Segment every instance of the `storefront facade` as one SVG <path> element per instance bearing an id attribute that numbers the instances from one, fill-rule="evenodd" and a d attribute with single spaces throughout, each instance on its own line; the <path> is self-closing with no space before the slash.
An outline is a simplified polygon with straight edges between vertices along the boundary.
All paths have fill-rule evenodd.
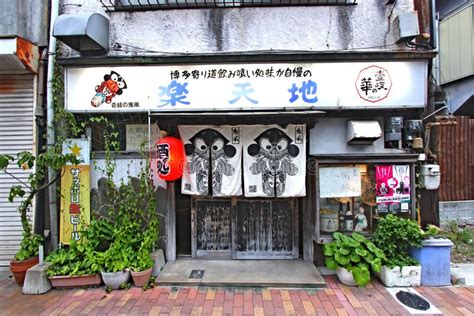
<path id="1" fill-rule="evenodd" d="M 125 165 L 138 165 L 138 138 L 151 140 L 151 149 L 156 158 L 161 153 L 153 143 L 164 133 L 181 139 L 185 150 L 187 165 L 180 180 L 168 182 L 155 178 L 160 195 L 158 209 L 163 221 L 161 235 L 165 236 L 163 245 L 170 260 L 182 257 L 213 259 L 296 259 L 312 260 L 318 244 L 328 240 L 333 231 L 357 231 L 370 234 L 377 215 L 389 212 L 411 217 L 415 215 L 414 175 L 418 154 L 412 147 L 411 140 L 398 133 L 405 124 L 398 120 L 417 120 L 426 103 L 428 61 L 422 54 L 408 59 L 393 55 L 378 54 L 372 59 L 352 54 L 340 62 L 282 62 L 266 61 L 237 63 L 142 65 L 103 65 L 99 67 L 67 67 L 65 73 L 66 108 L 78 116 L 102 114 L 115 119 L 122 132 L 121 153 L 117 154 L 118 170 L 123 176 L 127 173 Z M 100 193 L 99 174 L 92 170 L 92 189 Z M 92 129 L 92 145 L 100 143 L 100 129 Z M 103 163 L 100 157 L 100 145 L 96 145 L 96 163 Z M 154 160 L 151 165 L 158 168 Z"/>

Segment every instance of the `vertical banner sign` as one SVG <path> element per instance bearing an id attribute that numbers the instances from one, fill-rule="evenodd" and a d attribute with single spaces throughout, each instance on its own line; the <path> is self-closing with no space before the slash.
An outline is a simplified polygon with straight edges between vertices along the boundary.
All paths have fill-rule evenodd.
<path id="1" fill-rule="evenodd" d="M 187 162 L 187 166 L 183 172 L 181 193 L 195 195 L 230 196 L 242 195 L 241 182 L 241 165 L 242 149 L 240 141 L 240 135 L 241 129 L 237 126 L 179 126 L 179 133 L 184 145 Z"/>
<path id="2" fill-rule="evenodd" d="M 60 219 L 60 242 L 64 244 L 70 244 L 71 240 L 80 241 L 82 236 L 80 232 L 82 228 L 82 224 L 90 224 L 90 152 L 89 141 L 86 139 L 67 139 L 63 146 L 63 154 L 75 154 L 81 162 L 79 165 L 67 165 L 62 169 L 61 180 L 61 196 Z"/>
<path id="3" fill-rule="evenodd" d="M 276 125 L 255 125 L 253 126 L 245 126 L 242 137 L 243 145 L 243 154 L 244 182 L 245 196 L 250 197 L 288 197 L 305 196 L 306 192 L 305 186 L 306 166 L 306 125 L 288 125 L 284 128 Z"/>
<path id="4" fill-rule="evenodd" d="M 403 212 L 407 212 L 410 200 L 410 170 L 408 165 L 381 165 L 376 167 L 376 199 L 378 210 L 381 213 L 390 211 L 394 213 Z"/>

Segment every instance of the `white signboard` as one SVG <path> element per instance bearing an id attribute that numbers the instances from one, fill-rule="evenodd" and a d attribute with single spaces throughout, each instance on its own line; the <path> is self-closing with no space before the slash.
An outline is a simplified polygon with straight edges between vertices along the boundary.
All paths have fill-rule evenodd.
<path id="1" fill-rule="evenodd" d="M 358 167 L 321 167 L 319 170 L 320 198 L 338 197 L 356 197 L 361 195 L 361 175 Z"/>
<path id="2" fill-rule="evenodd" d="M 262 110 L 278 109 L 293 110 L 355 109 L 421 107 L 426 104 L 427 78 L 427 61 L 397 61 L 395 62 L 354 62 L 287 64 L 224 64 L 206 65 L 146 66 L 140 65 L 132 66 L 73 68 L 66 68 L 66 108 L 73 112 L 161 111 Z"/>

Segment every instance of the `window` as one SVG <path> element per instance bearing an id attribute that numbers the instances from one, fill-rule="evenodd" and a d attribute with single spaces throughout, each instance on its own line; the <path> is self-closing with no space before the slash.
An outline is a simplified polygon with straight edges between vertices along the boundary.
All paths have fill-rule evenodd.
<path id="1" fill-rule="evenodd" d="M 320 231 L 321 236 L 329 235 L 337 231 L 347 233 L 357 232 L 369 235 L 375 227 L 377 217 L 390 213 L 406 217 L 410 216 L 413 208 L 412 193 L 414 187 L 411 180 L 411 164 L 405 164 L 375 163 L 373 164 L 322 164 L 319 168 L 319 209 Z"/>

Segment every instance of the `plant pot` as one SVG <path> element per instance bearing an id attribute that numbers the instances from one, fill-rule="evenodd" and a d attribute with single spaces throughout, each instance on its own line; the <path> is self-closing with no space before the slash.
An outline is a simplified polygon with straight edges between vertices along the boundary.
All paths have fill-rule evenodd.
<path id="1" fill-rule="evenodd" d="M 101 272 L 102 278 L 104 282 L 104 284 L 112 289 L 117 289 L 119 288 L 121 284 L 127 284 L 130 278 L 130 270 L 127 269 L 127 270 L 115 272 Z"/>
<path id="2" fill-rule="evenodd" d="M 382 266 L 380 273 L 378 275 L 383 284 L 388 287 L 407 287 L 420 286 L 421 276 L 421 266 L 406 266 L 401 268 L 397 266 L 391 269 L 386 266 Z"/>
<path id="3" fill-rule="evenodd" d="M 39 256 L 20 261 L 12 260 L 10 262 L 10 269 L 14 276 L 16 283 L 22 287 L 25 279 L 26 271 L 30 268 L 39 263 Z"/>
<path id="4" fill-rule="evenodd" d="M 347 269 L 340 267 L 339 266 L 336 270 L 336 273 L 340 281 L 344 284 L 350 286 L 355 286 L 357 285 L 353 277 L 352 272 L 347 270 Z"/>
<path id="5" fill-rule="evenodd" d="M 411 255 L 421 264 L 421 286 L 446 286 L 451 285 L 450 251 L 453 244 L 450 239 L 440 238 L 431 238 L 423 241 L 421 248 L 415 248 L 411 249 Z"/>
<path id="6" fill-rule="evenodd" d="M 148 269 L 143 271 L 137 272 L 131 271 L 131 274 L 133 282 L 136 287 L 141 287 L 146 284 L 147 284 L 151 276 L 153 268 L 151 267 Z"/>
<path id="7" fill-rule="evenodd" d="M 70 288 L 74 287 L 93 286 L 102 284 L 102 279 L 100 274 L 85 274 L 87 275 L 71 276 L 53 276 L 49 277 L 52 286 L 56 288 Z"/>

